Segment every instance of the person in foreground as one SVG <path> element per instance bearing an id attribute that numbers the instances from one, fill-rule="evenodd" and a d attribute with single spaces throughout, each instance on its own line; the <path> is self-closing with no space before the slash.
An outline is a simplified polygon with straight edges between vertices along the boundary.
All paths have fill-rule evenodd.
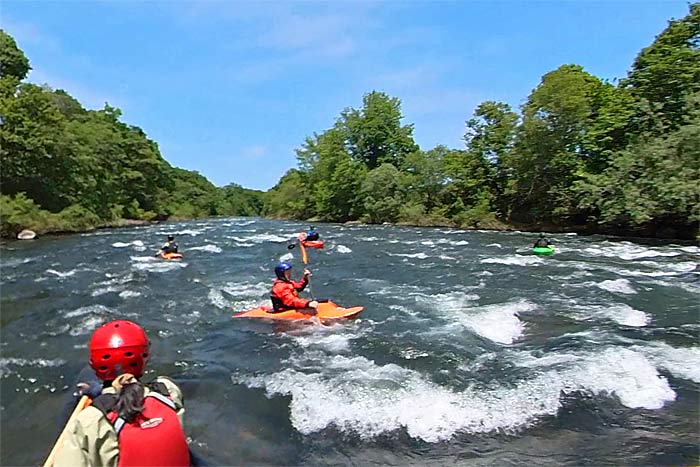
<path id="1" fill-rule="evenodd" d="M 179 249 L 178 245 L 175 241 L 175 239 L 173 235 L 168 235 L 167 240 L 167 242 L 160 248 L 161 252 L 165 254 L 172 253 L 178 253 L 178 249 Z"/>
<path id="2" fill-rule="evenodd" d="M 549 240 L 545 237 L 543 233 L 540 233 L 539 237 L 536 241 L 533 246 L 533 248 L 545 248 L 550 246 L 550 244 Z"/>
<path id="3" fill-rule="evenodd" d="M 144 331 L 138 324 L 125 320 L 116 320 L 103 325 L 94 332 L 89 344 L 90 358 L 89 362 L 96 376 L 103 383 L 101 388 L 89 383 L 79 384 L 82 393 L 94 398 L 92 404 L 85 408 L 69 423 L 65 440 L 57 454 L 53 466 L 60 467 L 104 466 L 108 467 L 145 466 L 191 466 L 190 454 L 183 429 L 184 410 L 182 393 L 176 384 L 167 377 L 159 376 L 148 386 L 136 379 L 142 376 L 150 354 L 150 343 Z"/>
<path id="4" fill-rule="evenodd" d="M 317 311 L 318 303 L 316 300 L 309 300 L 298 297 L 299 292 L 304 290 L 308 284 L 308 279 L 311 275 L 311 271 L 307 269 L 304 270 L 304 274 L 302 280 L 298 281 L 292 281 L 291 276 L 292 265 L 287 262 L 280 262 L 275 268 L 276 280 L 272 288 L 271 298 L 272 302 L 272 313 L 276 313 L 294 309 L 306 314 L 315 315 Z"/>

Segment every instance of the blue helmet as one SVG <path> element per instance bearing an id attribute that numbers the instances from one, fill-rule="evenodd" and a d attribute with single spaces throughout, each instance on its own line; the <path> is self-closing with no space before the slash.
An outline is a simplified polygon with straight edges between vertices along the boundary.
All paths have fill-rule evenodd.
<path id="1" fill-rule="evenodd" d="M 275 273 L 277 278 L 282 280 L 285 279 L 284 275 L 285 271 L 290 270 L 292 269 L 292 265 L 288 262 L 284 261 L 285 262 L 280 262 L 275 268 Z"/>

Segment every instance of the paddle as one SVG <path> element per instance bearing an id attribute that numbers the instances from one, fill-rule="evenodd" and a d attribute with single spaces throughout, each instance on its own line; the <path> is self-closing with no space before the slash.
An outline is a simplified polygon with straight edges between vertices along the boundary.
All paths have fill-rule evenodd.
<path id="1" fill-rule="evenodd" d="M 43 467 L 53 467 L 55 457 L 64 443 L 64 440 L 68 433 L 68 428 L 82 410 L 91 404 L 92 399 L 86 395 L 83 395 L 76 406 L 64 428 L 58 438 L 44 464 Z"/>

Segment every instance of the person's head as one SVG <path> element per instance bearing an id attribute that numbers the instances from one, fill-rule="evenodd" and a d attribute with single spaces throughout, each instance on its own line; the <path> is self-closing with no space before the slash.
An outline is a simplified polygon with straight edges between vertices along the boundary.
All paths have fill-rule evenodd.
<path id="1" fill-rule="evenodd" d="M 174 241 L 175 239 L 174 235 L 168 235 L 167 240 L 170 241 Z"/>
<path id="2" fill-rule="evenodd" d="M 121 374 L 130 373 L 137 377 L 142 375 L 150 354 L 150 343 L 144 330 L 137 324 L 127 320 L 117 320 L 105 324 L 94 331 L 89 344 L 90 358 L 89 363 L 97 376 L 103 381 L 111 381 Z"/>
<path id="3" fill-rule="evenodd" d="M 545 234 L 541 232 L 539 235 L 539 239 L 540 237 L 541 239 L 545 237 L 544 235 Z"/>
<path id="4" fill-rule="evenodd" d="M 292 267 L 289 262 L 283 261 L 278 264 L 275 268 L 275 274 L 278 279 L 283 280 L 290 280 Z"/>

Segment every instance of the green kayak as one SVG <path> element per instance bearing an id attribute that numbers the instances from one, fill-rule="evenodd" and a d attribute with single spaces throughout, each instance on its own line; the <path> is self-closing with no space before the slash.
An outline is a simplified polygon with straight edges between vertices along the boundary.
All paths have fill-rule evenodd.
<path id="1" fill-rule="evenodd" d="M 550 246 L 546 247 L 534 247 L 532 250 L 534 254 L 541 256 L 548 256 L 553 254 L 554 252 L 554 248 Z"/>

